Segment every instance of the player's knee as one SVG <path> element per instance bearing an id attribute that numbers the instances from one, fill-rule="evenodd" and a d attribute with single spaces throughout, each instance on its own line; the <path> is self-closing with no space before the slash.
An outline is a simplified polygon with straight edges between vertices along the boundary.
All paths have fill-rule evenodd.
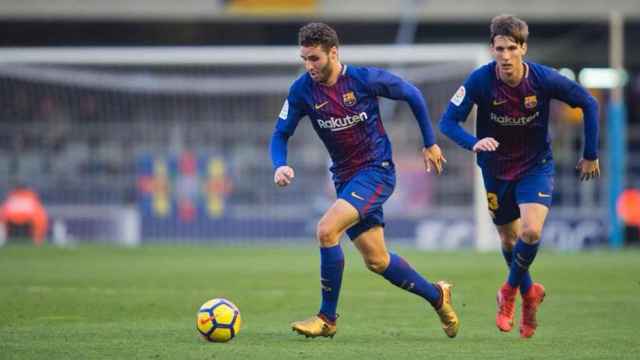
<path id="1" fill-rule="evenodd" d="M 508 251 L 512 249 L 515 244 L 517 240 L 517 233 L 516 233 L 512 231 L 500 231 L 499 234 L 502 246 L 503 249 L 508 250 Z"/>
<path id="2" fill-rule="evenodd" d="M 322 247 L 328 247 L 333 246 L 338 244 L 339 240 L 338 232 L 331 226 L 321 221 L 317 226 L 316 232 L 316 236 Z"/>
<path id="3" fill-rule="evenodd" d="M 367 268 L 371 271 L 379 274 L 385 271 L 389 264 L 389 259 L 388 255 L 386 256 L 373 256 L 365 258 L 364 261 Z"/>
<path id="4" fill-rule="evenodd" d="M 523 228 L 521 237 L 524 242 L 531 244 L 537 243 L 540 240 L 541 236 L 542 229 L 540 228 L 529 226 L 524 226 Z"/>

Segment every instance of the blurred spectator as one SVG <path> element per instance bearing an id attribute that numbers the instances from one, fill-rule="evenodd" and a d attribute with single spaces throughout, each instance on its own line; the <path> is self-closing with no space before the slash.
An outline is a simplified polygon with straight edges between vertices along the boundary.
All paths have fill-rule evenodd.
<path id="1" fill-rule="evenodd" d="M 640 240 L 640 190 L 636 189 L 627 189 L 619 196 L 617 203 L 617 210 L 618 214 L 625 224 L 625 236 L 627 244 L 638 244 Z"/>
<path id="2" fill-rule="evenodd" d="M 36 192 L 23 184 L 19 184 L 10 192 L 0 208 L 0 221 L 4 226 L 9 238 L 25 235 L 21 234 L 27 229 L 33 242 L 37 245 L 41 245 L 44 242 L 47 231 L 48 223 L 48 215 Z"/>

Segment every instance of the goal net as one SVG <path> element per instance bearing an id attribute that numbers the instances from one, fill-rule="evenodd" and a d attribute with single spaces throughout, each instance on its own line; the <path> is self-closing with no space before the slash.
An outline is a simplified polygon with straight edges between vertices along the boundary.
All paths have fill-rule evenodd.
<path id="1" fill-rule="evenodd" d="M 38 190 L 53 218 L 64 222 L 70 237 L 87 240 L 123 237 L 123 230 L 110 232 L 113 222 L 126 221 L 127 244 L 143 241 L 290 241 L 313 237 L 316 221 L 335 197 L 328 172 L 329 158 L 309 123 L 303 120 L 289 143 L 289 160 L 297 175 L 293 184 L 284 190 L 274 186 L 268 147 L 273 127 L 291 82 L 303 71 L 296 47 L 192 47 L 140 48 L 25 48 L 0 50 L 0 81 L 2 109 L 0 124 L 0 193 L 4 193 L 18 180 Z M 385 207 L 388 238 L 416 242 L 420 246 L 430 248 L 460 246 L 495 247 L 486 213 L 473 156 L 437 135 L 448 161 L 444 178 L 425 173 L 420 153 L 421 138 L 415 121 L 407 104 L 382 101 L 383 123 L 391 138 L 398 175 L 397 189 Z M 453 93 L 472 69 L 489 60 L 486 45 L 460 44 L 456 45 L 344 46 L 340 49 L 341 61 L 346 64 L 385 67 L 414 83 L 425 95 L 434 127 Z M 126 216 L 113 215 L 118 206 Z M 99 224 L 102 217 L 111 223 Z"/>

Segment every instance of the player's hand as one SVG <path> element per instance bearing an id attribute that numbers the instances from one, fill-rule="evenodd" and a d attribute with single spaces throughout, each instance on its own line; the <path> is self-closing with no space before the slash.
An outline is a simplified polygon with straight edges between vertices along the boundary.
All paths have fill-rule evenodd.
<path id="1" fill-rule="evenodd" d="M 488 137 L 480 140 L 473 146 L 472 150 L 477 153 L 479 152 L 486 151 L 494 151 L 498 148 L 499 144 L 494 138 Z"/>
<path id="2" fill-rule="evenodd" d="M 433 145 L 427 148 L 423 148 L 422 150 L 425 166 L 427 172 L 431 172 L 432 167 L 435 168 L 437 176 L 438 174 L 439 176 L 442 172 L 444 164 L 447 162 L 441 151 L 441 150 L 437 144 L 433 144 Z"/>
<path id="3" fill-rule="evenodd" d="M 581 159 L 578 163 L 576 167 L 576 171 L 578 172 L 579 179 L 582 181 L 586 181 L 597 178 L 600 174 L 599 163 L 598 159 L 593 160 Z"/>
<path id="4" fill-rule="evenodd" d="M 278 186 L 283 187 L 289 185 L 295 176 L 294 170 L 290 167 L 285 165 L 286 166 L 281 166 L 277 168 L 274 174 L 274 181 Z"/>

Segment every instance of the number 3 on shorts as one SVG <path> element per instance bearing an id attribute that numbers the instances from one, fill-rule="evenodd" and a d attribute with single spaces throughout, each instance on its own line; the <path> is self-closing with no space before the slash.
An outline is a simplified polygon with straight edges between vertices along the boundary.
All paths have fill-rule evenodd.
<path id="1" fill-rule="evenodd" d="M 494 211 L 498 209 L 499 207 L 497 195 L 496 193 L 489 192 L 487 195 L 488 206 L 491 211 Z"/>

